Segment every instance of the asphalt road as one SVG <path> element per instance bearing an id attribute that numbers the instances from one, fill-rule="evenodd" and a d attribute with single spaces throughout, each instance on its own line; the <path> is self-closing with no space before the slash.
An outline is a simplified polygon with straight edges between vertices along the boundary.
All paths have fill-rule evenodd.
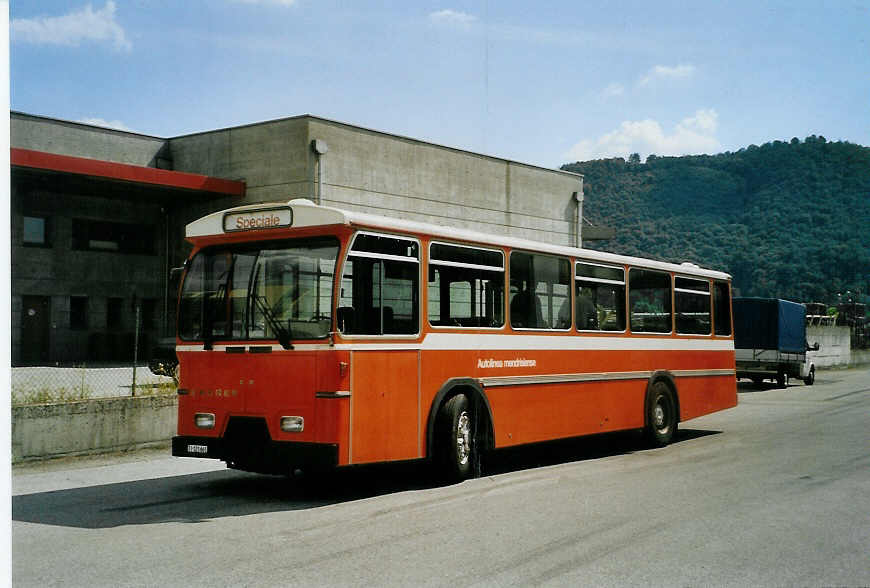
<path id="1" fill-rule="evenodd" d="M 495 585 L 870 586 L 870 369 L 819 372 L 815 387 L 794 384 L 784 390 L 740 387 L 739 407 L 682 424 L 676 443 L 664 449 L 645 450 L 636 435 L 614 435 L 497 453 L 484 478 L 446 487 L 432 483 L 418 464 L 357 468 L 323 480 L 290 480 L 228 471 L 211 461 L 172 458 L 160 453 L 69 460 L 14 468 L 12 513 L 13 583 L 18 586 L 446 585 Z"/>

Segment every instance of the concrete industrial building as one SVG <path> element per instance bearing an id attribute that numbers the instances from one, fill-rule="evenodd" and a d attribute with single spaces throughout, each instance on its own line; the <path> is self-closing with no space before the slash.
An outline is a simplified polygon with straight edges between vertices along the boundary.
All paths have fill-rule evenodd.
<path id="1" fill-rule="evenodd" d="M 578 244 L 578 219 L 582 211 L 582 176 L 465 151 L 307 115 L 165 139 L 14 112 L 11 116 L 12 352 L 14 365 L 89 363 L 127 360 L 131 357 L 136 306 L 140 308 L 143 350 L 160 335 L 171 332 L 174 312 L 168 269 L 181 263 L 189 250 L 183 238 L 185 224 L 205 214 L 236 205 L 305 197 L 332 206 L 567 245 Z"/>

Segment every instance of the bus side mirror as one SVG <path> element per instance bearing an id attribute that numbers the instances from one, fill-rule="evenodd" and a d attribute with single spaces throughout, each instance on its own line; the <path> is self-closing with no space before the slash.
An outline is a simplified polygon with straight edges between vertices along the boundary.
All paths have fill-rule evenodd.
<path id="1" fill-rule="evenodd" d="M 176 267 L 170 269 L 169 276 L 171 281 L 177 283 L 180 279 L 184 271 L 185 267 Z"/>

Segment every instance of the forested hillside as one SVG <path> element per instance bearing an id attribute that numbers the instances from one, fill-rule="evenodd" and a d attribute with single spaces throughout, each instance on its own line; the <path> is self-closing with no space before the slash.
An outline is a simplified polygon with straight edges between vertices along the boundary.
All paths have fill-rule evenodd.
<path id="1" fill-rule="evenodd" d="M 742 296 L 780 297 L 803 302 L 816 301 L 835 303 L 837 293 L 860 292 L 864 298 L 870 288 L 870 148 L 843 142 L 828 142 L 822 137 L 811 136 L 803 141 L 774 142 L 712 156 L 650 157 L 642 164 L 637 156 L 566 164 L 563 169 L 585 174 L 584 216 L 595 224 L 616 229 L 614 240 L 584 243 L 587 247 L 678 262 L 688 261 L 732 273 L 735 287 Z"/>

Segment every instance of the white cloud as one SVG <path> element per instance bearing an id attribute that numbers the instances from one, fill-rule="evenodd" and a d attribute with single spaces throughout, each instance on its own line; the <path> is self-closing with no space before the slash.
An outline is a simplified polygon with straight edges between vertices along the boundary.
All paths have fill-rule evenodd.
<path id="1" fill-rule="evenodd" d="M 648 84 L 655 80 L 666 79 L 683 79 L 691 77 L 694 73 L 696 69 L 694 65 L 685 64 L 674 66 L 657 65 L 652 68 L 639 80 L 638 85 L 643 86 Z"/>
<path id="2" fill-rule="evenodd" d="M 606 87 L 602 90 L 600 94 L 602 98 L 606 99 L 616 97 L 623 96 L 625 92 L 624 86 L 618 83 L 611 83 Z"/>
<path id="3" fill-rule="evenodd" d="M 469 28 L 476 19 L 475 16 L 462 12 L 449 9 L 445 9 L 440 11 L 434 12 L 429 14 L 430 21 L 440 24 L 456 26 L 463 28 Z"/>
<path id="4" fill-rule="evenodd" d="M 101 118 L 91 117 L 77 120 L 76 122 L 96 126 L 130 132 L 135 132 L 119 120 L 107 121 Z"/>
<path id="5" fill-rule="evenodd" d="M 132 47 L 125 34 L 124 30 L 115 19 L 116 6 L 114 2 L 109 0 L 102 9 L 94 10 L 89 3 L 81 9 L 62 16 L 44 16 L 27 19 L 13 19 L 10 24 L 12 41 L 39 44 L 50 44 L 66 46 L 79 46 L 83 41 L 102 42 L 110 42 L 115 49 L 129 51 Z"/>
<path id="6" fill-rule="evenodd" d="M 612 157 L 626 157 L 632 153 L 639 153 L 643 158 L 652 153 L 661 156 L 706 153 L 714 153 L 722 148 L 715 135 L 718 127 L 718 115 L 714 109 L 702 109 L 678 123 L 670 134 L 666 133 L 659 122 L 649 119 L 638 121 L 625 121 L 616 129 L 593 140 L 589 139 L 583 140 L 572 147 L 566 157 L 571 161 L 583 161 Z"/>

